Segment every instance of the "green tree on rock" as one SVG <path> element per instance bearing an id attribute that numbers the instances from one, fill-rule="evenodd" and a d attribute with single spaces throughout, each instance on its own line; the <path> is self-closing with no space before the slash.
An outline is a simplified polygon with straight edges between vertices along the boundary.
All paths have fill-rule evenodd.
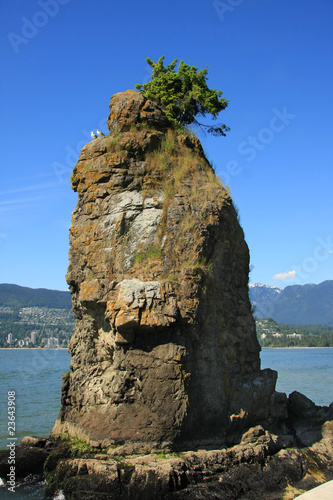
<path id="1" fill-rule="evenodd" d="M 177 69 L 178 58 L 166 67 L 164 65 L 164 55 L 156 63 L 149 58 L 145 59 L 153 71 L 150 81 L 142 85 L 136 83 L 135 87 L 139 90 L 149 99 L 161 106 L 169 120 L 184 126 L 194 124 L 216 136 L 225 136 L 230 129 L 225 124 L 209 125 L 204 125 L 196 119 L 200 116 L 204 117 L 209 113 L 215 121 L 219 113 L 227 107 L 229 101 L 222 97 L 222 91 L 214 89 L 210 89 L 207 85 L 207 68 L 199 70 L 197 67 L 190 66 L 181 61 Z"/>

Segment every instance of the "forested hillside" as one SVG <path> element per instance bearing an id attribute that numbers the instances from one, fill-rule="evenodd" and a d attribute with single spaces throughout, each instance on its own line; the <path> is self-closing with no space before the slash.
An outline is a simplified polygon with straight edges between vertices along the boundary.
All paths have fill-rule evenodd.
<path id="1" fill-rule="evenodd" d="M 0 307 L 9 307 L 16 310 L 25 307 L 41 307 L 65 309 L 71 309 L 71 294 L 67 291 L 61 291 L 45 289 L 37 289 L 19 286 L 14 284 L 0 284 Z"/>

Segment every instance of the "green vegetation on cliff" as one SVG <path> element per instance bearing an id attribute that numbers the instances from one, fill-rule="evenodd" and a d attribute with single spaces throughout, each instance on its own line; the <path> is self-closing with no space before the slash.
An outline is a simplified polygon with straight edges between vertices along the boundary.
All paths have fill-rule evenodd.
<path id="1" fill-rule="evenodd" d="M 163 279 L 176 281 L 179 276 L 179 269 L 177 264 L 185 255 L 182 249 L 185 241 L 190 241 L 186 254 L 186 259 L 180 269 L 193 268 L 199 268 L 203 271 L 209 271 L 205 259 L 201 254 L 202 234 L 203 224 L 212 225 L 216 224 L 217 218 L 212 209 L 212 199 L 218 201 L 222 207 L 223 203 L 230 204 L 231 200 L 228 187 L 223 186 L 206 158 L 200 143 L 196 136 L 190 133 L 181 133 L 169 128 L 159 146 L 146 155 L 147 167 L 147 174 L 142 186 L 142 191 L 144 199 L 162 192 L 162 215 L 157 225 L 157 242 L 146 247 L 140 245 L 134 257 L 134 264 L 140 265 L 141 273 L 145 265 L 148 272 L 156 265 L 157 261 L 164 263 L 164 270 Z M 182 207 L 182 215 L 177 223 L 177 232 L 173 222 L 170 223 L 170 208 L 175 202 L 175 198 L 187 200 Z M 197 218 L 197 212 L 200 208 L 202 214 L 201 218 Z M 166 252 L 169 256 L 166 262 L 165 256 Z"/>
<path id="2" fill-rule="evenodd" d="M 149 58 L 145 59 L 153 71 L 150 81 L 141 85 L 137 83 L 135 87 L 139 90 L 149 99 L 157 103 L 164 111 L 170 121 L 183 125 L 188 125 L 195 124 L 201 128 L 205 128 L 210 133 L 216 136 L 225 136 L 230 129 L 225 124 L 209 125 L 204 125 L 197 120 L 197 116 L 205 117 L 209 113 L 215 121 L 219 113 L 227 107 L 229 101 L 222 97 L 222 91 L 214 89 L 210 89 L 207 85 L 207 68 L 199 70 L 197 67 L 186 65 L 183 60 L 179 62 L 178 70 L 176 70 L 178 59 L 176 59 L 166 67 L 164 65 L 164 56 L 161 56 L 156 63 Z"/>

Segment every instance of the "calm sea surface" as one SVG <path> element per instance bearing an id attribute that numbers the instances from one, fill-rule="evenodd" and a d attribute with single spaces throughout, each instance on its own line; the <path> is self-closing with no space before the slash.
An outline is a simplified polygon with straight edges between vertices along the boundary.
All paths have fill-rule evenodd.
<path id="1" fill-rule="evenodd" d="M 311 349 L 295 348 L 281 349 L 278 348 L 274 349 L 263 349 L 261 353 L 261 368 L 272 368 L 278 372 L 278 378 L 276 388 L 277 391 L 284 392 L 288 395 L 295 390 L 299 391 L 308 397 L 315 403 L 322 406 L 328 406 L 333 400 L 333 348 L 317 348 Z"/>
<path id="2" fill-rule="evenodd" d="M 66 350 L 28 349 L 0 349 L 0 448 L 6 448 L 8 435 L 7 424 L 7 405 L 8 391 L 15 391 L 16 413 L 16 431 L 17 443 L 26 435 L 49 436 L 60 408 L 61 388 L 61 378 L 64 373 L 69 370 L 70 356 Z M 44 484 L 27 487 L 18 487 L 13 495 L 5 486 L 0 487 L 0 500 L 7 500 L 31 500 L 44 499 Z"/>
<path id="3" fill-rule="evenodd" d="M 66 350 L 26 349 L 0 349 L 0 448 L 5 448 L 8 442 L 7 419 L 7 405 L 8 391 L 16 391 L 16 436 L 19 442 L 22 437 L 26 435 L 48 436 L 51 431 L 60 408 L 61 384 L 61 376 L 69 369 L 70 357 Z M 329 405 L 333 400 L 333 349 L 300 349 L 265 349 L 261 352 L 262 368 L 271 368 L 278 371 L 277 390 L 289 394 L 294 390 L 300 391 L 319 405 Z M 4 486 L 0 486 L 0 499 L 6 500 L 14 498 L 18 500 L 29 499 L 34 500 L 43 498 L 43 485 L 26 488 L 19 488 L 14 496 Z"/>

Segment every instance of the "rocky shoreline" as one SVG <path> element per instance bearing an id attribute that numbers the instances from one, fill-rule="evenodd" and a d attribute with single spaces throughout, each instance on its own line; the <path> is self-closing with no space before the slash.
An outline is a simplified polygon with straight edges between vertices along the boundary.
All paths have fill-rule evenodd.
<path id="1" fill-rule="evenodd" d="M 114 500 L 118 499 L 153 500 L 160 498 L 168 500 L 178 499 L 269 500 L 290 500 L 304 492 L 333 479 L 333 403 L 328 407 L 319 407 L 302 394 L 295 392 L 288 397 L 288 418 L 276 434 L 258 425 L 244 433 L 239 443 L 233 446 L 214 449 L 200 449 L 189 451 L 160 451 L 128 443 L 103 449 L 96 448 L 67 436 L 61 439 L 26 437 L 16 449 L 16 479 L 28 484 L 47 479 L 46 496 L 50 500 L 61 489 L 67 500 Z M 6 478 L 8 473 L 8 450 L 0 450 L 0 478 Z"/>

